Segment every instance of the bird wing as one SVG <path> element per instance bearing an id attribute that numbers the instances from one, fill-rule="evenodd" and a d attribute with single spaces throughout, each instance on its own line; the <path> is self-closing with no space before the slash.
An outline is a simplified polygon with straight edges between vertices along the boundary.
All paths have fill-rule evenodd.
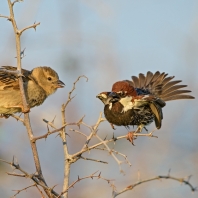
<path id="1" fill-rule="evenodd" d="M 151 109 L 151 110 L 155 116 L 155 124 L 158 130 L 159 129 L 161 128 L 161 124 L 163 117 L 162 109 L 161 106 L 160 106 L 154 101 L 149 104 Z"/>
<path id="2" fill-rule="evenodd" d="M 153 74 L 152 72 L 148 71 L 146 75 L 146 76 L 140 72 L 139 77 L 135 76 L 130 77 L 132 78 L 131 84 L 137 89 L 137 93 L 138 91 L 138 89 L 145 91 L 155 96 L 163 101 L 166 101 L 180 99 L 194 99 L 194 97 L 184 93 L 188 93 L 192 91 L 189 90 L 185 90 L 180 88 L 188 87 L 186 86 L 188 85 L 177 85 L 181 82 L 183 82 L 181 80 L 177 80 L 173 81 L 174 76 L 168 76 L 168 74 L 164 72 L 161 73 L 158 71 Z"/>
<path id="3" fill-rule="evenodd" d="M 16 67 L 8 66 L 2 66 L 0 69 L 0 90 L 11 89 L 19 89 L 19 85 L 18 80 L 19 76 L 18 75 L 13 73 L 9 73 L 9 71 L 16 71 L 17 69 Z M 22 68 L 23 82 L 26 82 L 31 79 L 31 71 L 30 71 L 23 69 Z"/>
<path id="4" fill-rule="evenodd" d="M 155 117 L 155 124 L 158 130 L 159 128 L 160 130 L 163 117 L 162 108 L 164 105 L 165 107 L 165 102 L 164 102 L 158 98 L 152 95 L 138 95 L 140 96 L 133 97 L 132 101 L 133 105 L 133 108 L 136 109 L 141 108 L 141 106 L 149 105 L 150 108 Z"/>

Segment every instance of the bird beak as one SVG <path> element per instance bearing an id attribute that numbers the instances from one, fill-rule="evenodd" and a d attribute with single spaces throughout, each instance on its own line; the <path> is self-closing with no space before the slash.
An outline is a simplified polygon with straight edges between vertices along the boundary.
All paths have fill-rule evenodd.
<path id="1" fill-rule="evenodd" d="M 59 79 L 56 83 L 56 87 L 58 88 L 62 88 L 66 85 L 60 80 Z"/>

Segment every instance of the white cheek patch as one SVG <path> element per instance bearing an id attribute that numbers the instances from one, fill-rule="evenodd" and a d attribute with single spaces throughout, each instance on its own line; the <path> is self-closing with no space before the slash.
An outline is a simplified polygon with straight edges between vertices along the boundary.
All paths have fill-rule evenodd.
<path id="1" fill-rule="evenodd" d="M 119 101 L 123 106 L 123 112 L 125 112 L 133 108 L 134 105 L 131 100 L 132 100 L 132 99 L 131 95 L 130 97 L 128 96 L 123 98 Z"/>
<path id="2" fill-rule="evenodd" d="M 112 107 L 112 103 L 109 104 L 109 108 L 111 111 Z"/>
<path id="3" fill-rule="evenodd" d="M 102 94 L 100 95 L 104 98 L 107 98 L 107 95 L 106 94 Z"/>

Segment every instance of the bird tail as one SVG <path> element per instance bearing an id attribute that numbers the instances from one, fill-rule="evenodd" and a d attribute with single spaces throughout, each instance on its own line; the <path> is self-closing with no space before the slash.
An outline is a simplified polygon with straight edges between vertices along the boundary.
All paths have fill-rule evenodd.
<path id="1" fill-rule="evenodd" d="M 190 95 L 186 94 L 187 93 L 191 92 L 190 90 L 180 89 L 188 86 L 186 85 L 179 85 L 179 83 L 183 81 L 179 80 L 175 80 L 173 81 L 174 76 L 168 76 L 168 74 L 164 72 L 162 73 L 161 73 L 158 71 L 153 74 L 152 72 L 148 71 L 146 75 L 140 73 L 139 76 L 139 78 L 135 76 L 132 76 L 132 80 L 130 83 L 136 88 L 144 89 L 157 97 L 164 101 L 176 100 L 181 99 L 194 99 L 194 97 Z"/>

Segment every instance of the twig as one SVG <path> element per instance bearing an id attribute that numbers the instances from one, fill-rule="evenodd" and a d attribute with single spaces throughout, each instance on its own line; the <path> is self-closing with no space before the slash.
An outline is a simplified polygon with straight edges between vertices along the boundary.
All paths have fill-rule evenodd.
<path id="1" fill-rule="evenodd" d="M 24 174 L 18 174 L 14 173 L 6 172 L 8 175 L 20 177 L 26 177 L 26 175 Z"/>
<path id="2" fill-rule="evenodd" d="M 11 117 L 15 118 L 18 122 L 18 120 L 21 121 L 24 125 L 24 119 L 20 118 L 21 117 L 14 115 L 16 114 L 12 114 Z"/>
<path id="3" fill-rule="evenodd" d="M 27 102 L 24 90 L 22 75 L 21 70 L 22 69 L 21 64 L 21 50 L 20 37 L 24 31 L 30 28 L 30 27 L 25 28 L 20 31 L 21 30 L 18 30 L 16 21 L 15 20 L 13 8 L 14 4 L 20 1 L 21 0 L 16 0 L 12 2 L 10 1 L 12 0 L 7 0 L 8 2 L 9 9 L 10 13 L 10 16 L 8 17 L 3 16 L 4 18 L 8 18 L 8 19 L 12 24 L 15 35 L 16 46 L 17 60 L 17 70 L 19 78 L 19 80 L 18 78 L 20 90 L 22 101 L 23 107 L 22 112 L 24 112 L 24 123 L 26 127 L 28 134 L 33 154 L 36 170 L 39 176 L 39 180 L 40 184 L 44 189 L 49 198 L 50 197 L 53 197 L 53 195 L 58 195 L 56 192 L 50 189 L 50 192 L 49 190 L 42 174 L 42 172 L 39 158 L 37 149 L 36 144 L 33 140 L 33 136 L 34 137 L 30 122 L 29 115 L 28 113 L 30 108 Z M 37 24 L 33 25 L 36 27 L 35 25 L 39 25 Z"/>
<path id="4" fill-rule="evenodd" d="M 88 158 L 81 156 L 80 157 L 81 159 L 88 160 L 96 162 L 105 163 L 103 164 L 108 164 L 108 162 L 103 161 L 94 159 Z"/>
<path id="5" fill-rule="evenodd" d="M 48 136 L 57 132 L 59 132 L 66 126 L 62 126 L 61 128 L 53 130 L 54 131 L 49 131 L 45 134 L 37 137 L 34 137 L 32 141 L 36 142 L 37 140 L 45 138 L 45 140 Z"/>
<path id="6" fill-rule="evenodd" d="M 81 135 L 87 138 L 88 136 L 83 133 L 80 131 L 72 129 L 69 129 L 69 131 L 72 131 Z"/>
<path id="7" fill-rule="evenodd" d="M 63 145 L 64 157 L 64 174 L 63 189 L 63 193 L 65 190 L 64 198 L 68 198 L 68 194 L 66 190 L 67 188 L 68 190 L 69 181 L 70 171 L 70 167 L 72 163 L 76 161 L 76 159 L 72 159 L 71 161 L 71 156 L 68 151 L 67 142 L 66 131 L 66 127 L 64 127 L 60 133 L 60 136 L 62 140 Z M 65 104 L 63 104 L 61 109 L 62 121 L 62 125 L 64 125 L 68 122 L 66 122 L 66 117 L 65 113 L 67 105 L 69 104 L 74 97 L 71 97 L 71 95 L 75 89 L 76 87 L 76 83 L 83 77 L 87 79 L 88 82 L 88 78 L 87 77 L 83 75 L 84 76 L 79 76 L 75 82 L 73 83 L 73 87 L 71 91 L 69 92 L 68 97 L 68 98 Z M 77 126 L 81 125 L 78 122 Z M 81 122 L 81 121 L 82 120 L 78 121 Z"/>
<path id="8" fill-rule="evenodd" d="M 110 182 L 112 181 L 114 180 L 112 180 L 101 177 L 101 173 L 100 172 L 97 176 L 96 173 L 99 171 L 96 171 L 96 172 L 88 176 L 80 178 L 78 175 L 78 179 L 71 184 L 70 184 L 66 190 L 61 193 L 59 197 L 56 198 L 58 198 L 62 195 L 66 193 L 70 188 L 74 187 L 74 185 L 82 180 L 90 178 L 93 179 L 94 178 L 101 179 L 105 181 L 109 184 L 111 184 L 111 186 L 114 185 Z"/>
<path id="9" fill-rule="evenodd" d="M 24 0 L 17 0 L 16 0 L 12 2 L 12 6 L 14 6 L 14 4 L 18 2 L 19 3 L 21 1 L 22 2 Z"/>
<path id="10" fill-rule="evenodd" d="M 185 184 L 191 188 L 191 191 L 196 191 L 197 189 L 197 188 L 192 186 L 192 185 L 189 181 L 184 179 L 185 178 L 179 178 L 173 177 L 169 175 L 165 176 L 161 176 L 162 175 L 152 178 L 140 181 L 136 183 L 132 184 L 128 186 L 122 190 L 118 192 L 117 190 L 117 192 L 113 190 L 112 197 L 114 198 L 123 193 L 130 190 L 133 190 L 135 187 L 144 183 L 156 180 L 165 179 L 171 179 Z"/>
<path id="11" fill-rule="evenodd" d="M 5 18 L 9 20 L 10 20 L 10 17 L 6 16 L 0 14 L 0 17 Z"/>
<path id="12" fill-rule="evenodd" d="M 120 171 L 120 172 L 124 173 L 121 167 L 121 165 L 123 162 L 124 161 L 120 161 L 114 154 L 109 147 L 105 141 L 103 141 L 96 133 L 96 137 L 102 142 L 103 142 L 104 147 L 105 146 L 109 153 L 115 160 L 118 164 Z"/>
<path id="13" fill-rule="evenodd" d="M 64 110 L 71 101 L 74 97 L 75 96 L 71 97 L 71 95 L 76 88 L 76 84 L 80 79 L 81 78 L 86 78 L 86 83 L 88 80 L 88 78 L 84 75 L 81 76 L 80 75 L 74 83 L 73 82 L 73 87 L 71 91 L 69 92 L 67 101 L 63 106 Z"/>
<path id="14" fill-rule="evenodd" d="M 26 187 L 20 190 L 11 190 L 13 191 L 17 191 L 16 194 L 13 195 L 12 198 L 15 198 L 16 196 L 17 195 L 21 192 L 27 190 L 29 188 L 37 186 L 35 185 L 37 184 L 33 184 L 31 185 Z"/>
<path id="15" fill-rule="evenodd" d="M 115 154 L 123 156 L 127 164 L 129 164 L 129 166 L 133 166 L 132 165 L 129 161 L 126 155 L 124 155 L 124 154 L 117 151 L 113 149 L 111 149 L 111 152 L 114 152 Z M 105 148 L 97 148 L 99 147 L 95 148 L 95 149 L 100 150 L 109 151 Z"/>
<path id="16" fill-rule="evenodd" d="M 21 34 L 26 30 L 32 28 L 34 28 L 36 31 L 36 27 L 41 24 L 40 23 L 39 21 L 38 23 L 34 23 L 33 25 L 26 27 L 19 31 L 17 32 L 20 34 Z"/>
<path id="17" fill-rule="evenodd" d="M 43 183 L 41 176 L 40 178 L 40 175 L 36 174 L 30 174 L 21 168 L 19 164 L 17 163 L 16 165 L 15 160 L 15 159 L 14 156 L 12 162 L 9 162 L 5 160 L 1 159 L 0 160 L 1 161 L 10 165 L 16 169 L 23 173 L 23 175 L 14 173 L 6 173 L 9 175 L 23 177 L 31 179 L 35 184 L 36 185 L 38 185 L 42 187 L 48 196 L 48 197 L 52 198 L 50 197 L 55 197 L 59 196 L 58 193 L 57 193 L 52 189 L 54 188 L 50 188 L 44 184 L 43 185 L 44 181 Z"/>

